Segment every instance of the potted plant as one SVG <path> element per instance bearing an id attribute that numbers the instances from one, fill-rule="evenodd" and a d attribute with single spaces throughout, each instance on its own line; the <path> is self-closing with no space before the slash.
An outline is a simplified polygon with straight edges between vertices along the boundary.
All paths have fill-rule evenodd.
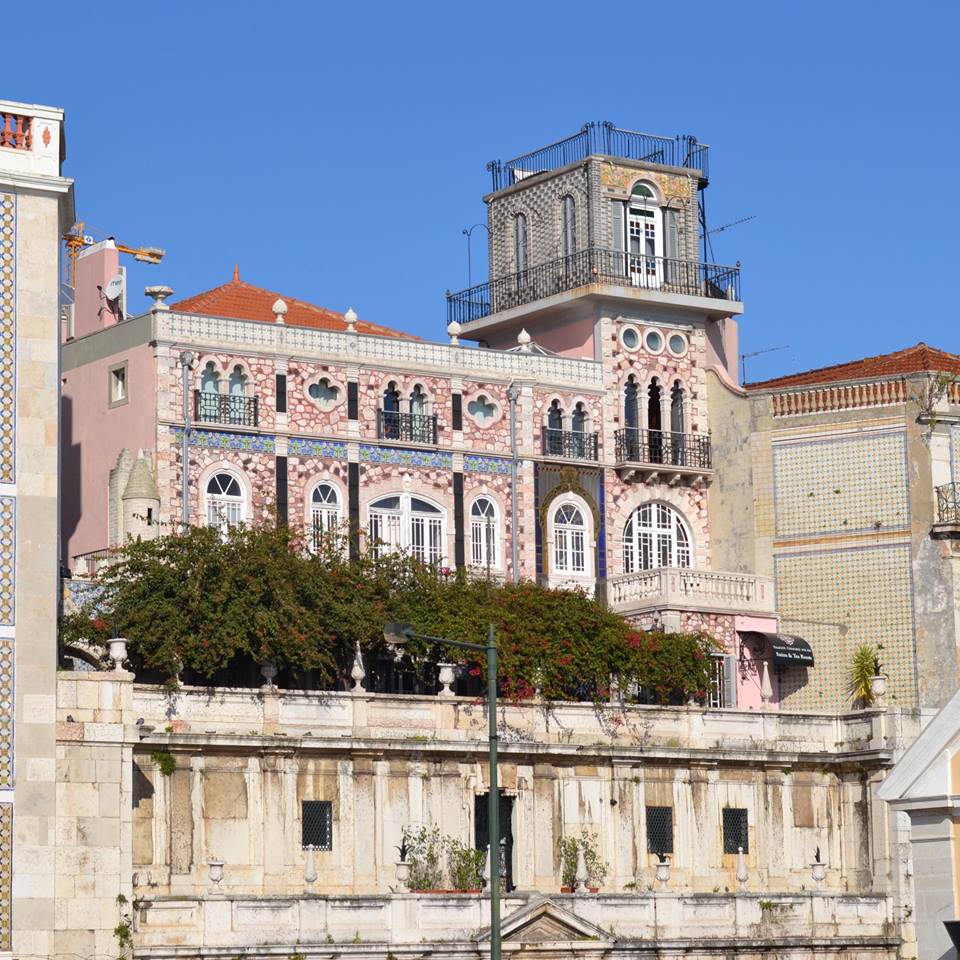
<path id="1" fill-rule="evenodd" d="M 578 860 L 582 854 L 588 877 L 588 887 L 591 892 L 598 892 L 607 874 L 608 864 L 602 860 L 598 847 L 597 835 L 588 832 L 586 828 L 582 828 L 579 837 L 568 835 L 561 838 L 559 844 L 561 867 L 561 893 L 572 893 L 576 889 Z"/>
<path id="2" fill-rule="evenodd" d="M 447 852 L 447 869 L 451 887 L 455 892 L 472 893 L 480 893 L 483 885 L 483 875 L 486 852 L 468 846 L 453 837 L 448 837 L 444 839 Z"/>
<path id="3" fill-rule="evenodd" d="M 406 840 L 406 832 L 402 838 L 401 844 L 394 849 L 398 850 L 399 859 L 396 864 L 396 874 L 397 880 L 402 886 L 407 887 L 410 873 L 410 865 L 407 861 L 407 857 L 409 850 Z"/>
<path id="4" fill-rule="evenodd" d="M 868 707 L 885 695 L 887 678 L 881 671 L 878 655 L 878 649 L 868 644 L 861 644 L 854 652 L 849 674 L 849 691 L 854 702 L 864 708 Z"/>
<path id="5" fill-rule="evenodd" d="M 407 884 L 410 890 L 416 892 L 441 892 L 443 877 L 441 862 L 443 841 L 438 827 L 428 828 L 424 826 L 413 832 L 405 828 L 403 832 L 403 843 L 406 847 L 406 862 L 409 866 Z"/>

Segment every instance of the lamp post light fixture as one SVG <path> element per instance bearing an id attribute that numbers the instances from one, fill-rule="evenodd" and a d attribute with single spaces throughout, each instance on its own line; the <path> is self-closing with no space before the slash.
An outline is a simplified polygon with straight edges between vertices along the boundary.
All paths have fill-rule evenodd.
<path id="1" fill-rule="evenodd" d="M 417 640 L 486 654 L 487 665 L 488 736 L 489 744 L 489 778 L 488 811 L 490 857 L 497 856 L 500 848 L 499 797 L 497 766 L 497 654 L 494 625 L 489 624 L 486 644 L 471 643 L 418 634 L 409 623 L 391 622 L 384 625 L 383 635 L 386 643 L 397 651 L 410 640 Z M 496 867 L 492 866 L 489 872 L 490 906 L 490 960 L 501 960 L 500 897 L 500 870 L 498 862 Z"/>

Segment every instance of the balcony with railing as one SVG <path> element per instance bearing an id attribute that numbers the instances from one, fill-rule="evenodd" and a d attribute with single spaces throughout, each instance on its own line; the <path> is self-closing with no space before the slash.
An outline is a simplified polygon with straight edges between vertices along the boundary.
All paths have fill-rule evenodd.
<path id="1" fill-rule="evenodd" d="M 681 135 L 671 138 L 618 128 L 611 121 L 599 122 L 587 122 L 577 133 L 546 146 L 506 161 L 492 161 L 486 165 L 492 176 L 492 187 L 494 192 L 505 189 L 529 177 L 544 173 L 599 155 L 647 163 L 696 170 L 700 172 L 699 184 L 704 187 L 708 180 L 708 145 L 701 143 L 692 135 Z"/>
<path id="2" fill-rule="evenodd" d="M 775 607 L 774 579 L 753 574 L 721 572 L 690 568 L 664 567 L 611 577 L 607 583 L 607 599 L 611 608 L 623 614 L 659 609 L 687 610 L 749 615 L 773 614 Z"/>
<path id="3" fill-rule="evenodd" d="M 194 420 L 198 423 L 212 423 L 235 426 L 251 427 L 255 428 L 259 426 L 258 398 L 239 395 L 222 394 L 208 391 L 195 390 L 194 395 Z"/>
<path id="4" fill-rule="evenodd" d="M 18 150 L 30 150 L 32 146 L 32 118 L 0 109 L 0 148 L 6 148 Z"/>
<path id="5" fill-rule="evenodd" d="M 931 535 L 936 539 L 960 539 L 960 483 L 952 482 L 935 487 L 937 505 L 936 518 Z"/>
<path id="6" fill-rule="evenodd" d="M 543 452 L 544 456 L 554 457 L 566 459 L 587 460 L 597 461 L 599 452 L 599 441 L 597 432 L 572 431 L 555 428 L 543 427 Z"/>
<path id="7" fill-rule="evenodd" d="M 625 428 L 615 431 L 615 463 L 622 477 L 636 475 L 643 477 L 666 474 L 702 476 L 712 473 L 712 460 L 711 439 L 708 434 L 686 433 L 638 428 Z"/>
<path id="8" fill-rule="evenodd" d="M 437 445 L 437 417 L 433 414 L 418 414 L 384 410 L 379 410 L 378 415 L 378 437 L 385 440 L 432 445 Z"/>
<path id="9" fill-rule="evenodd" d="M 455 321 L 462 325 L 508 310 L 591 285 L 602 284 L 621 287 L 627 290 L 641 290 L 689 296 L 718 301 L 740 302 L 740 266 L 727 266 L 639 254 L 601 247 L 592 247 L 557 259 L 447 295 L 448 323 Z"/>

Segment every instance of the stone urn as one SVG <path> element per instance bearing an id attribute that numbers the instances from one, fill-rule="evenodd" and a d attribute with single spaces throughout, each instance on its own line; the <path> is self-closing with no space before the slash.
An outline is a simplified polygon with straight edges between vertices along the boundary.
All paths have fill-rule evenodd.
<path id="1" fill-rule="evenodd" d="M 439 696 L 446 697 L 455 696 L 451 686 L 455 680 L 455 664 L 451 663 L 438 663 L 438 679 L 442 687 L 438 694 Z"/>
<path id="2" fill-rule="evenodd" d="M 127 655 L 127 643 L 126 639 L 116 638 L 109 641 L 109 657 L 114 662 L 114 671 L 119 671 L 123 669 L 123 663 L 126 659 Z"/>
<path id="3" fill-rule="evenodd" d="M 261 676 L 264 678 L 266 687 L 274 688 L 274 679 L 276 678 L 278 671 L 276 665 L 271 661 L 265 661 L 262 665 L 260 669 Z"/>
<path id="4" fill-rule="evenodd" d="M 316 882 L 318 876 L 316 865 L 315 845 L 309 843 L 305 848 L 307 854 L 304 875 L 304 881 L 309 886 Z"/>
<path id="5" fill-rule="evenodd" d="M 817 888 L 821 886 L 826 877 L 826 864 L 819 861 L 814 861 L 811 865 L 811 876 L 813 881 Z"/>
<path id="6" fill-rule="evenodd" d="M 210 881 L 213 883 L 215 889 L 219 889 L 219 886 L 223 879 L 224 875 L 224 861 L 220 860 L 210 860 L 208 863 L 208 873 Z"/>
<path id="7" fill-rule="evenodd" d="M 873 702 L 883 702 L 887 692 L 887 676 L 883 674 L 877 674 L 870 679 L 870 686 Z"/>
<path id="8" fill-rule="evenodd" d="M 396 877 L 398 882 L 403 888 L 407 888 L 410 874 L 410 864 L 405 861 L 398 861 L 396 864 Z"/>
<path id="9" fill-rule="evenodd" d="M 584 849 L 582 845 L 578 849 L 576 870 L 575 877 L 575 892 L 579 894 L 583 894 L 588 892 L 588 885 L 590 878 L 589 872 L 586 865 Z"/>
<path id="10" fill-rule="evenodd" d="M 741 889 L 744 889 L 749 878 L 743 848 L 744 847 L 738 846 L 738 853 L 736 875 L 736 879 Z"/>
<path id="11" fill-rule="evenodd" d="M 361 693 L 366 692 L 363 683 L 366 676 L 359 640 L 356 645 L 355 653 L 350 675 L 354 683 L 352 690 L 353 693 Z"/>
<path id="12" fill-rule="evenodd" d="M 656 864 L 655 871 L 655 880 L 659 883 L 661 890 L 667 890 L 670 876 L 670 865 L 668 859 L 663 859 Z"/>

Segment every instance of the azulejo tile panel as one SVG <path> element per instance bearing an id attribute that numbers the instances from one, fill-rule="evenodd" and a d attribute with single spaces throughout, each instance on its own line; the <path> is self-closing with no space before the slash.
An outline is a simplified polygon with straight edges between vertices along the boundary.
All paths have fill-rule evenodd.
<path id="1" fill-rule="evenodd" d="M 960 482 L 960 425 L 954 425 L 951 429 L 951 478 L 953 482 Z"/>
<path id="2" fill-rule="evenodd" d="M 13 805 L 8 803 L 0 803 L 0 951 L 8 953 L 11 949 L 11 907 L 13 831 Z"/>
<path id="3" fill-rule="evenodd" d="M 419 467 L 445 469 L 452 469 L 452 454 L 447 452 L 386 447 L 362 444 L 359 449 L 359 458 L 361 462 L 391 464 L 413 467 Z"/>
<path id="4" fill-rule="evenodd" d="M 819 440 L 806 440 L 773 445 L 776 535 L 778 539 L 829 534 L 845 535 L 877 530 L 908 529 L 909 522 L 906 437 L 901 431 Z"/>
<path id="5" fill-rule="evenodd" d="M 13 627 L 15 620 L 14 600 L 15 596 L 15 526 L 16 502 L 14 497 L 0 497 L 0 625 Z"/>
<path id="6" fill-rule="evenodd" d="M 12 788 L 14 784 L 14 649 L 13 640 L 3 638 L 0 642 L 0 788 Z"/>
<path id="7" fill-rule="evenodd" d="M 15 278 L 15 252 L 16 198 L 12 195 L 0 193 L 0 483 L 15 483 L 15 398 L 16 348 Z"/>
<path id="8" fill-rule="evenodd" d="M 913 594 L 910 545 L 903 544 L 786 555 L 775 558 L 778 606 L 781 613 L 783 632 L 799 634 L 811 643 L 816 663 L 811 669 L 784 671 L 784 703 L 788 709 L 836 710 L 851 707 L 847 686 L 850 663 L 855 649 L 863 643 L 881 646 L 880 661 L 889 678 L 891 706 L 910 707 L 915 705 Z M 807 683 L 800 686 L 804 671 Z"/>
<path id="9" fill-rule="evenodd" d="M 303 456 L 334 460 L 346 460 L 348 453 L 347 444 L 339 441 L 327 440 L 314 440 L 303 438 L 290 438 L 287 445 L 288 456 Z"/>
<path id="10" fill-rule="evenodd" d="M 463 469 L 465 473 L 477 473 L 507 475 L 511 474 L 511 460 L 497 457 L 468 454 L 463 456 Z M 518 460 L 518 470 L 520 465 Z"/>
<path id="11" fill-rule="evenodd" d="M 191 429 L 189 442 L 191 447 L 238 450 L 263 453 L 274 453 L 276 446 L 274 436 L 261 434 L 248 434 L 207 430 Z M 179 427 L 174 427 L 173 432 L 178 441 L 182 441 L 183 429 Z"/>

